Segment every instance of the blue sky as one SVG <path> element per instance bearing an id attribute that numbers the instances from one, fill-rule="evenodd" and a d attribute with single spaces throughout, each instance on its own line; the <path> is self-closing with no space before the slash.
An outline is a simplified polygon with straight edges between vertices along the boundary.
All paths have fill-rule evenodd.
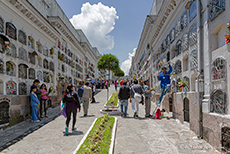
<path id="1" fill-rule="evenodd" d="M 86 28 L 85 24 L 78 24 L 84 22 L 86 17 L 95 18 L 88 22 L 88 28 L 84 29 L 86 34 L 90 41 L 93 46 L 98 46 L 102 49 L 98 50 L 103 54 L 110 53 L 115 55 L 119 59 L 120 63 L 122 69 L 127 73 L 127 71 L 130 66 L 130 61 L 134 48 L 138 48 L 137 47 L 143 27 L 146 17 L 149 14 L 154 0 L 100 0 L 102 1 L 96 0 L 57 0 L 57 1 L 70 20 L 75 14 L 76 19 L 74 24 L 77 28 L 82 26 Z M 94 22 L 96 27 L 99 24 L 103 24 L 102 29 L 104 28 L 101 33 L 104 34 L 105 39 L 100 42 L 96 41 L 91 35 L 93 30 L 89 31 L 91 25 L 95 25 L 91 23 Z M 91 17 L 96 13 L 94 12 L 92 16 L 87 9 L 97 8 L 96 11 L 99 10 L 101 16 L 103 16 L 103 12 L 111 18 L 104 17 L 105 21 L 106 19 L 107 28 L 104 24 L 97 21 L 92 21 L 97 17 L 101 18 L 99 16 Z M 90 3 L 84 6 L 83 13 L 81 9 L 83 5 L 88 2 Z M 100 2 L 102 3 L 99 7 L 98 4 Z M 108 8 L 104 7 L 108 5 Z M 115 9 L 111 9 L 112 6 Z M 81 16 L 78 14 L 82 14 Z"/>

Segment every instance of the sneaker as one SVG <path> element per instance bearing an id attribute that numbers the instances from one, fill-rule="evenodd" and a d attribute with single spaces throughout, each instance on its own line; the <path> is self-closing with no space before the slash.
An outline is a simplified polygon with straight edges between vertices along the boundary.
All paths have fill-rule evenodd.
<path id="1" fill-rule="evenodd" d="M 124 115 L 125 119 L 127 116 L 128 115 Z"/>
<path id="2" fill-rule="evenodd" d="M 134 112 L 134 117 L 133 115 L 134 119 L 136 116 L 136 112 Z"/>
<path id="3" fill-rule="evenodd" d="M 36 120 L 33 122 L 37 123 L 41 121 L 40 120 Z"/>
<path id="4" fill-rule="evenodd" d="M 75 131 L 76 129 L 77 128 L 72 128 L 72 131 Z"/>
<path id="5" fill-rule="evenodd" d="M 136 118 L 138 118 L 139 117 L 136 113 Z"/>
<path id="6" fill-rule="evenodd" d="M 68 132 L 68 127 L 66 127 L 65 130 L 65 134 L 67 137 L 69 133 Z"/>
<path id="7" fill-rule="evenodd" d="M 121 113 L 121 117 L 125 114 Z"/>
<path id="8" fill-rule="evenodd" d="M 84 117 L 88 116 L 86 115 L 88 114 L 84 114 Z"/>

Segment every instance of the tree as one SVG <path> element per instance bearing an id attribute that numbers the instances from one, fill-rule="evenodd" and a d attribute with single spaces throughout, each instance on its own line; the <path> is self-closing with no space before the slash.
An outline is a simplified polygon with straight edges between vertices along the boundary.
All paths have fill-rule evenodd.
<path id="1" fill-rule="evenodd" d="M 125 75 L 124 70 L 123 72 L 120 68 L 116 70 L 115 69 L 114 74 L 115 76 L 122 77 Z"/>
<path id="2" fill-rule="evenodd" d="M 106 54 L 102 56 L 101 56 L 97 63 L 97 68 L 101 70 L 107 70 L 109 71 L 109 75 L 108 79 L 110 80 L 110 71 L 114 71 L 113 72 L 118 69 L 119 69 L 119 60 L 116 58 L 117 57 L 111 54 Z M 109 87 L 107 90 L 107 100 L 108 102 L 109 92 Z M 107 110 L 109 110 L 109 103 L 107 103 Z"/>

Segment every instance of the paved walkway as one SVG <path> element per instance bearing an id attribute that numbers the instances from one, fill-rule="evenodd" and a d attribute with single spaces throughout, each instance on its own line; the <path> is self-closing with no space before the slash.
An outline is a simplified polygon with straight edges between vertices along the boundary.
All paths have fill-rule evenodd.
<path id="1" fill-rule="evenodd" d="M 161 154 L 163 153 L 167 154 L 182 153 L 192 153 L 196 154 L 203 153 L 201 154 L 219 153 L 214 151 L 212 147 L 203 140 L 199 140 L 195 138 L 195 134 L 187 128 L 182 125 L 177 123 L 174 119 L 166 120 L 168 119 L 157 120 L 147 119 L 143 118 L 144 116 L 144 106 L 140 105 L 140 112 L 139 116 L 142 118 L 137 119 L 132 118 L 133 114 L 131 110 L 131 106 L 129 102 L 128 118 L 122 118 L 118 115 L 118 124 L 115 145 L 115 150 L 114 150 L 116 154 L 152 154 L 157 153 Z M 96 117 L 102 116 L 98 111 L 102 108 L 106 100 L 106 90 L 102 90 L 101 92 L 96 95 L 96 101 L 101 103 L 90 104 L 88 117 L 82 117 L 83 113 L 82 110 L 77 116 L 77 131 L 72 133 L 68 136 L 63 136 L 63 132 L 65 125 L 65 118 L 62 116 L 60 116 L 51 122 L 45 125 L 31 134 L 27 136 L 20 141 L 9 147 L 1 152 L 2 153 L 19 154 L 17 153 L 30 154 L 39 153 L 46 154 L 69 154 L 73 152 Z M 114 93 L 114 87 L 111 87 L 110 93 Z"/>

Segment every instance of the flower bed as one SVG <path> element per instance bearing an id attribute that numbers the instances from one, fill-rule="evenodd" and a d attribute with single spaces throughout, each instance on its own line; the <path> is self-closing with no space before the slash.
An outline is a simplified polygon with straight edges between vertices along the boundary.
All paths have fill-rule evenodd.
<path id="1" fill-rule="evenodd" d="M 103 106 L 106 107 L 107 107 L 107 103 L 109 103 L 109 108 L 112 108 L 110 107 L 114 108 L 115 106 L 115 108 L 119 107 L 118 100 L 119 100 L 118 95 L 118 93 L 116 93 L 112 94 L 113 95 L 109 98 L 108 102 Z"/>
<path id="2" fill-rule="evenodd" d="M 108 115 L 104 115 L 104 116 L 97 119 L 88 135 L 87 136 L 85 140 L 80 146 L 76 152 L 76 154 L 80 154 L 85 153 L 89 154 L 100 153 L 105 153 L 105 154 L 110 152 L 112 135 L 115 121 L 115 118 Z"/>

